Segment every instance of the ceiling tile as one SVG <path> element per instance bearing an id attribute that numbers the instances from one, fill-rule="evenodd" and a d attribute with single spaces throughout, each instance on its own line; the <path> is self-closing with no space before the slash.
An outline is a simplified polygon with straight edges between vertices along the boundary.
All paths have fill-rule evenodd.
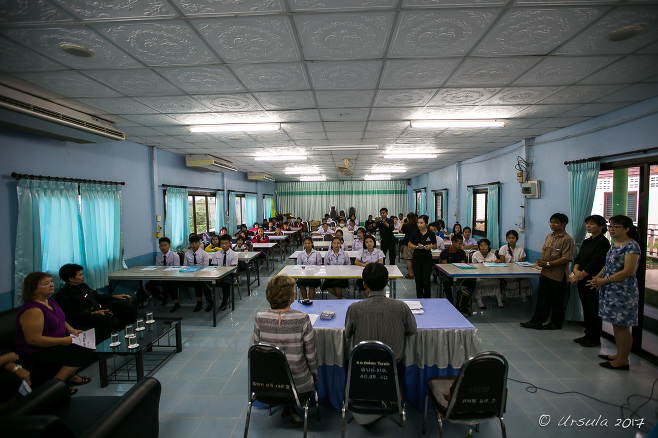
<path id="1" fill-rule="evenodd" d="M 127 114 L 121 114 L 120 116 L 126 119 L 143 125 L 147 125 L 152 127 L 156 127 L 172 125 L 180 125 L 181 123 L 173 118 L 163 114 L 137 114 L 133 115 Z"/>
<path id="2" fill-rule="evenodd" d="M 637 55 L 627 57 L 616 62 L 580 81 L 581 84 L 600 84 L 631 83 L 643 80 L 655 75 L 658 62 L 658 55 Z"/>
<path id="3" fill-rule="evenodd" d="M 309 91 L 287 91 L 283 92 L 264 92 L 254 93 L 254 97 L 261 103 L 265 109 L 270 110 L 298 109 L 315 108 L 315 102 L 312 93 Z"/>
<path id="4" fill-rule="evenodd" d="M 337 108 L 335 109 L 320 109 L 321 116 L 323 121 L 367 121 L 370 110 L 369 108 Z"/>
<path id="5" fill-rule="evenodd" d="M 571 84 L 580 80 L 619 59 L 619 57 L 613 56 L 596 56 L 588 57 L 584 56 L 574 57 L 548 57 L 546 58 L 514 82 L 514 85 L 542 86 L 545 85 L 562 85 Z"/>
<path id="6" fill-rule="evenodd" d="M 641 84 L 633 84 L 618 91 L 607 95 L 596 100 L 595 102 L 635 102 L 651 98 L 658 95 L 658 83 L 649 83 L 645 84 L 639 83 Z"/>
<path id="7" fill-rule="evenodd" d="M 403 11 L 400 17 L 400 23 L 396 29 L 394 39 L 388 57 L 416 57 L 465 55 L 471 48 L 472 44 L 478 41 L 484 32 L 498 15 L 501 10 L 491 9 L 482 9 L 460 10 L 447 9 L 439 11 Z"/>
<path id="8" fill-rule="evenodd" d="M 318 122 L 314 123 L 309 123 L 305 122 L 303 123 L 282 123 L 282 129 L 289 133 L 317 132 L 324 132 L 324 128 L 322 123 Z"/>
<path id="9" fill-rule="evenodd" d="M 330 140 L 341 140 L 356 141 L 360 141 L 363 136 L 363 132 L 358 132 L 328 132 L 326 137 Z"/>
<path id="10" fill-rule="evenodd" d="M 443 59 L 441 60 L 387 60 L 385 64 L 380 86 L 382 88 L 422 88 L 426 87 L 431 88 L 435 88 L 442 85 L 459 64 L 460 61 L 456 59 Z"/>
<path id="11" fill-rule="evenodd" d="M 27 29 L 9 28 L 2 31 L 4 35 L 50 58 L 70 67 L 80 69 L 117 68 L 138 67 L 139 63 L 108 42 L 99 37 L 89 29 L 78 27 L 68 27 L 64 28 L 35 28 Z M 76 57 L 60 50 L 60 44 L 76 44 L 94 51 L 95 56 L 87 58 Z"/>
<path id="12" fill-rule="evenodd" d="M 326 134 L 323 132 L 295 132 L 289 134 L 290 138 L 297 142 L 300 140 L 317 140 L 322 139 L 322 140 L 326 139 Z"/>
<path id="13" fill-rule="evenodd" d="M 327 132 L 349 132 L 364 131 L 366 128 L 366 122 L 324 122 L 324 126 Z"/>
<path id="14" fill-rule="evenodd" d="M 343 11 L 353 9 L 362 9 L 389 8 L 394 6 L 397 0 L 332 0 L 329 2 L 325 0 L 289 0 L 290 7 L 294 12 L 305 11 L 314 11 L 335 10 L 339 10 Z"/>
<path id="15" fill-rule="evenodd" d="M 384 122 L 370 121 L 367 125 L 367 129 L 369 130 L 382 131 L 386 131 L 397 130 L 401 131 L 409 127 L 409 122 L 405 121 L 397 122 Z"/>
<path id="16" fill-rule="evenodd" d="M 560 116 L 569 117 L 593 117 L 608 113 L 621 108 L 630 104 L 629 102 L 623 102 L 619 103 L 590 103 L 584 104 L 578 107 L 564 113 Z"/>
<path id="17" fill-rule="evenodd" d="M 348 62 L 318 62 L 309 64 L 308 66 L 313 84 L 315 89 L 353 89 L 372 88 L 374 87 L 382 65 L 382 61 L 350 61 Z"/>
<path id="18" fill-rule="evenodd" d="M 212 54 L 185 22 L 179 21 L 169 21 L 165 22 L 141 23 L 114 25 L 99 25 L 93 26 L 131 55 L 145 64 L 151 66 L 208 64 L 218 62 L 217 57 Z"/>
<path id="19" fill-rule="evenodd" d="M 239 94 L 205 95 L 197 95 L 193 96 L 195 99 L 206 107 L 214 111 L 223 112 L 256 111 L 261 111 L 262 109 L 256 100 L 248 93 L 241 93 Z"/>
<path id="20" fill-rule="evenodd" d="M 421 106 L 424 106 L 432 97 L 437 90 L 435 89 L 408 89 L 404 90 L 382 90 L 378 91 L 374 106 L 381 107 Z"/>
<path id="21" fill-rule="evenodd" d="M 422 108 L 415 107 L 413 108 L 400 107 L 398 108 L 373 108 L 370 115 L 369 120 L 373 121 L 382 120 L 390 120 L 394 121 L 399 120 L 405 120 L 414 119 L 416 115 L 422 111 Z"/>
<path id="22" fill-rule="evenodd" d="M 163 97 L 136 97 L 135 99 L 144 104 L 160 112 L 167 113 L 179 113 L 202 112 L 210 112 L 212 109 L 201 104 L 196 100 L 188 96 L 165 96 Z"/>
<path id="23" fill-rule="evenodd" d="M 296 44 L 292 35 L 292 29 L 287 17 L 279 16 L 264 16 L 257 18 L 245 17 L 214 19 L 207 19 L 191 20 L 191 22 L 201 33 L 222 58 L 225 62 L 286 61 L 292 61 L 300 59 Z"/>
<path id="24" fill-rule="evenodd" d="M 404 0 L 403 7 L 435 7 L 442 6 L 440 7 L 457 6 L 457 7 L 464 6 L 473 6 L 473 0 Z M 477 0 L 476 2 L 478 6 L 485 5 L 489 6 L 494 5 L 503 6 L 510 2 L 508 0 Z"/>
<path id="25" fill-rule="evenodd" d="M 565 45 L 557 50 L 556 54 L 625 54 L 630 53 L 642 47 L 648 43 L 655 41 L 658 36 L 658 5 L 629 5 L 615 9 L 593 25 L 586 29 Z M 621 41 L 612 41 L 605 37 L 611 32 L 632 25 L 645 25 L 644 31 L 634 37 Z"/>
<path id="26" fill-rule="evenodd" d="M 598 86 L 586 85 L 575 85 L 566 88 L 541 101 L 541 104 L 553 104 L 586 103 L 619 90 L 624 85 L 602 85 Z"/>
<path id="27" fill-rule="evenodd" d="M 539 61 L 540 57 L 509 57 L 504 59 L 490 58 L 474 58 L 466 59 L 454 76 L 447 82 L 451 86 L 458 86 L 458 85 L 471 87 L 504 86 L 510 83 L 520 76 Z"/>
<path id="28" fill-rule="evenodd" d="M 343 91 L 337 90 L 335 91 L 317 91 L 316 94 L 319 108 L 330 108 L 353 107 L 370 107 L 373 98 L 374 90 L 352 91 Z"/>
<path id="29" fill-rule="evenodd" d="M 76 71 L 53 71 L 41 73 L 22 73 L 16 76 L 20 78 L 33 83 L 42 87 L 70 97 L 117 97 L 121 96 L 119 93 L 94 80 L 87 77 Z"/>
<path id="30" fill-rule="evenodd" d="M 2 48 L 2 55 L 3 59 L 11 59 L 11 62 L 3 62 L 2 71 L 8 72 L 33 71 L 43 71 L 50 70 L 65 69 L 65 66 L 49 59 L 0 35 L 0 45 Z"/>
<path id="31" fill-rule="evenodd" d="M 0 5 L 0 24 L 13 23 L 47 22 L 60 21 L 68 21 L 72 18 L 44 0 L 4 0 Z"/>
<path id="32" fill-rule="evenodd" d="M 573 125 L 589 119 L 589 117 L 552 117 L 554 118 L 549 118 L 532 126 L 535 128 L 550 128 L 557 129 Z"/>
<path id="33" fill-rule="evenodd" d="M 603 8 L 582 8 L 526 9 L 509 9 L 502 18 L 475 49 L 473 54 L 484 56 L 515 55 L 544 55 L 548 54 L 602 15 L 607 10 Z"/>
<path id="34" fill-rule="evenodd" d="M 283 9 L 279 0 L 233 0 L 229 1 L 225 0 L 173 0 L 184 13 L 189 16 L 203 15 L 204 16 L 216 14 L 229 15 L 268 12 L 281 12 Z"/>
<path id="35" fill-rule="evenodd" d="M 83 71 L 83 73 L 102 83 L 103 83 L 124 94 L 135 96 L 149 96 L 182 94 L 181 90 L 175 87 L 151 70 L 147 69 L 132 69 L 128 70 L 95 70 Z"/>
<path id="36" fill-rule="evenodd" d="M 515 115 L 515 117 L 528 117 L 532 118 L 543 117 L 552 117 L 561 116 L 568 111 L 575 108 L 580 105 L 574 104 L 561 104 L 547 105 L 537 104 L 528 107 L 523 110 Z"/>
<path id="37" fill-rule="evenodd" d="M 231 65 L 231 68 L 244 84 L 252 91 L 270 91 L 293 90 L 300 90 L 309 89 L 309 83 L 300 63 L 271 63 L 266 65 L 251 64 L 241 65 Z"/>
<path id="38" fill-rule="evenodd" d="M 157 111 L 138 102 L 131 98 L 125 97 L 121 97 L 117 98 L 79 98 L 78 100 L 91 106 L 99 108 L 112 114 L 146 114 L 157 113 Z"/>
<path id="39" fill-rule="evenodd" d="M 267 112 L 272 119 L 272 121 L 285 122 L 313 122 L 320 121 L 320 117 L 316 109 L 309 109 L 305 110 L 298 110 L 276 111 L 269 111 Z"/>
<path id="40" fill-rule="evenodd" d="M 72 14 L 83 20 L 98 20 L 134 18 L 172 17 L 176 15 L 175 11 L 163 0 L 136 1 L 132 0 L 110 1 L 80 0 L 52 0 L 61 7 L 67 10 Z"/>
<path id="41" fill-rule="evenodd" d="M 244 89 L 239 83 L 227 67 L 217 65 L 215 66 L 193 67 L 165 68 L 157 68 L 154 70 L 164 77 L 176 86 L 188 93 L 192 94 L 243 91 Z"/>
<path id="42" fill-rule="evenodd" d="M 175 119 L 182 123 L 191 125 L 202 124 L 244 123 L 252 123 L 273 122 L 264 111 L 251 111 L 249 112 L 237 112 L 215 113 L 174 114 L 170 115 Z"/>
<path id="43" fill-rule="evenodd" d="M 496 104 L 530 104 L 535 103 L 555 93 L 564 87 L 507 87 L 486 102 L 487 105 Z"/>
<path id="44" fill-rule="evenodd" d="M 393 17 L 393 12 L 387 13 L 300 15 L 294 17 L 302 48 L 306 60 L 339 59 L 382 58 Z"/>
<path id="45" fill-rule="evenodd" d="M 442 88 L 432 100 L 427 104 L 430 106 L 457 105 L 475 105 L 486 101 L 502 88 Z"/>
<path id="46" fill-rule="evenodd" d="M 446 119 L 455 118 L 467 118 L 469 113 L 478 106 L 472 105 L 462 105 L 458 106 L 452 105 L 453 106 L 437 107 L 427 107 L 418 112 L 415 118 L 422 119 L 431 119 L 435 118 L 437 119 L 448 118 Z"/>

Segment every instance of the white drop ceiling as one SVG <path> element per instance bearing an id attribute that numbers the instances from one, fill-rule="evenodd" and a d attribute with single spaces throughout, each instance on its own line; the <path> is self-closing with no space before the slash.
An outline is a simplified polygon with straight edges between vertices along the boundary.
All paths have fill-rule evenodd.
<path id="1" fill-rule="evenodd" d="M 0 82 L 114 122 L 132 141 L 179 154 L 212 154 L 232 161 L 241 171 L 271 172 L 279 181 L 297 179 L 282 172 L 289 163 L 254 161 L 255 156 L 266 153 L 307 153 L 310 159 L 295 166 L 317 166 L 328 179 L 362 179 L 372 167 L 404 165 L 409 172 L 393 176 L 406 179 L 570 125 L 658 95 L 658 4 L 649 1 L 547 0 L 17 0 L 3 0 L 0 5 Z M 417 131 L 409 128 L 409 120 L 436 118 L 506 118 L 505 128 Z M 186 125 L 229 122 L 282 122 L 282 130 L 274 133 L 191 134 Z M 436 150 L 438 159 L 387 161 L 381 156 L 386 151 Z M 610 32 L 630 25 L 644 25 L 644 31 L 628 40 L 613 42 L 606 38 Z M 59 50 L 62 43 L 76 44 L 93 50 L 96 56 L 82 59 Z M 313 146 L 374 145 L 378 150 L 312 151 Z M 355 173 L 347 178 L 335 170 L 348 157 Z"/>

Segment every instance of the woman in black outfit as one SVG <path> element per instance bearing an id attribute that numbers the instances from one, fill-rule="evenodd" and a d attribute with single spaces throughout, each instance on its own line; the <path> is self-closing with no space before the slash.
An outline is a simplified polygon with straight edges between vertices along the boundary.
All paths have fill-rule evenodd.
<path id="1" fill-rule="evenodd" d="M 597 275 L 605 265 L 606 255 L 610 247 L 610 243 L 604 234 L 607 232 L 606 219 L 599 215 L 592 215 L 585 219 L 586 230 L 591 236 L 583 241 L 581 248 L 574 260 L 574 268 L 568 279 L 573 284 L 577 284 L 580 299 L 582 304 L 585 323 L 585 335 L 573 340 L 584 347 L 600 347 L 600 338 L 602 330 L 602 318 L 598 315 L 599 307 L 599 294 L 587 285 L 593 276 Z"/>
<path id="2" fill-rule="evenodd" d="M 417 222 L 419 217 L 414 213 L 411 212 L 407 214 L 407 223 L 403 224 L 400 230 L 405 236 L 402 240 L 400 245 L 403 252 L 400 257 L 405 259 L 408 272 L 406 278 L 410 279 L 414 279 L 414 270 L 412 262 L 413 249 L 409 248 L 408 244 L 411 236 L 418 228 Z"/>
<path id="3" fill-rule="evenodd" d="M 417 298 L 431 298 L 431 275 L 433 267 L 433 263 L 431 250 L 436 249 L 437 245 L 436 235 L 428 229 L 429 216 L 423 214 L 417 221 L 418 228 L 411 236 L 408 245 L 413 251 L 412 262 L 416 283 Z"/>

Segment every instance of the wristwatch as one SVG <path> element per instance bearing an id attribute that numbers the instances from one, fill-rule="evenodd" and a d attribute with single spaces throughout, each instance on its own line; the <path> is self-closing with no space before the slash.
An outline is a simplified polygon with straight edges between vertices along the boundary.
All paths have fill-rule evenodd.
<path id="1" fill-rule="evenodd" d="M 22 365 L 18 364 L 16 364 L 12 371 L 14 373 L 16 373 L 18 370 L 23 368 Z"/>
<path id="2" fill-rule="evenodd" d="M 550 262 L 547 261 L 546 263 L 546 267 L 550 267 Z"/>

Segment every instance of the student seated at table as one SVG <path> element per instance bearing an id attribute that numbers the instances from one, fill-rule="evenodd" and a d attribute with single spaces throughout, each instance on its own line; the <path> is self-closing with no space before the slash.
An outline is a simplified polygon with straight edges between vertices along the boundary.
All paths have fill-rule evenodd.
<path id="1" fill-rule="evenodd" d="M 258 233 L 258 229 L 260 225 L 258 222 L 254 222 L 254 223 L 252 228 L 248 230 L 250 234 L 248 234 L 252 236 Z"/>
<path id="2" fill-rule="evenodd" d="M 304 250 L 299 253 L 298 255 L 296 264 L 305 266 L 314 265 L 322 265 L 322 257 L 321 253 L 313 248 L 313 240 L 309 237 L 305 237 L 303 243 Z M 297 285 L 299 286 L 300 292 L 303 298 L 313 300 L 316 288 L 320 287 L 321 283 L 320 279 L 297 279 Z M 307 286 L 309 290 L 307 296 Z"/>
<path id="3" fill-rule="evenodd" d="M 209 258 L 208 253 L 200 249 L 199 237 L 197 235 L 190 237 L 190 245 L 191 249 L 185 252 L 183 266 L 195 266 L 200 265 L 206 267 L 209 265 Z M 208 312 L 212 310 L 212 293 L 209 285 L 204 282 L 193 281 L 185 284 L 194 288 L 197 299 L 197 302 L 192 312 L 199 312 L 203 306 L 202 299 L 202 295 L 206 297 L 207 305 L 204 311 Z M 177 303 L 176 299 L 173 303 Z"/>
<path id="4" fill-rule="evenodd" d="M 267 231 L 276 231 L 276 227 L 275 223 L 271 220 L 268 222 Z"/>
<path id="5" fill-rule="evenodd" d="M 339 238 L 341 242 L 341 249 L 344 251 L 348 251 L 348 246 L 346 242 L 345 241 L 343 232 L 341 229 L 337 229 L 335 233 L 335 236 Z M 353 237 L 352 240 L 353 242 Z"/>
<path id="6" fill-rule="evenodd" d="M 463 238 L 461 234 L 454 234 L 451 239 L 452 244 L 441 252 L 439 260 L 441 264 L 466 263 L 467 259 L 466 253 L 462 250 Z M 453 279 L 440 271 L 439 274 L 439 278 L 445 295 L 449 302 L 454 305 L 453 295 L 452 293 Z M 461 284 L 464 285 L 471 293 L 474 285 L 474 280 L 464 280 Z"/>
<path id="7" fill-rule="evenodd" d="M 94 327 L 97 343 L 109 338 L 112 331 L 118 331 L 124 328 L 126 324 L 134 323 L 137 317 L 137 303 L 131 296 L 126 294 L 114 295 L 100 294 L 92 289 L 84 282 L 85 278 L 82 266 L 75 264 L 64 264 L 59 271 L 60 279 L 67 283 L 53 297 L 64 312 L 67 320 L 72 324 L 79 327 Z"/>
<path id="8" fill-rule="evenodd" d="M 282 231 L 281 225 L 277 224 L 275 228 L 274 236 L 285 236 L 285 235 Z"/>
<path id="9" fill-rule="evenodd" d="M 235 241 L 236 241 L 234 249 L 235 252 L 244 252 L 253 251 L 253 246 L 251 242 L 251 241 L 246 240 L 243 234 L 239 233 L 236 236 Z"/>
<path id="10" fill-rule="evenodd" d="M 314 233 L 317 235 L 321 235 L 334 234 L 334 232 L 329 226 L 327 222 L 324 222 L 320 228 Z"/>
<path id="11" fill-rule="evenodd" d="M 177 287 L 175 282 L 158 280 L 150 280 L 145 285 L 145 289 L 153 296 L 161 300 L 163 306 L 167 304 L 167 300 L 169 297 L 177 303 Z M 171 244 L 169 237 L 161 237 L 159 240 L 159 245 L 160 253 L 157 254 L 155 260 L 155 266 L 180 266 L 180 255 L 170 250 Z M 179 304 L 177 308 L 175 305 L 171 312 L 176 311 L 180 306 Z M 159 291 L 160 287 L 163 291 Z"/>
<path id="12" fill-rule="evenodd" d="M 199 235 L 195 233 L 191 233 L 188 238 L 188 245 L 182 249 L 183 254 L 184 253 L 192 249 L 190 239 L 194 236 L 198 237 L 199 239 L 199 248 L 203 250 L 205 248 L 205 244 L 204 243 Z"/>
<path id="13" fill-rule="evenodd" d="M 220 242 L 220 235 L 213 235 L 211 238 L 210 243 L 204 250 L 209 253 L 213 253 L 218 251 L 221 249 Z M 224 226 L 221 230 L 225 230 Z"/>
<path id="14" fill-rule="evenodd" d="M 523 248 L 517 245 L 518 239 L 518 232 L 515 230 L 509 230 L 506 234 L 507 244 L 502 246 L 498 251 L 500 263 L 510 263 L 523 262 L 526 256 Z M 532 295 L 532 287 L 529 279 L 517 278 L 504 278 L 505 290 L 505 298 L 521 296 L 524 303 L 527 302 L 528 296 Z"/>
<path id="15" fill-rule="evenodd" d="M 445 239 L 446 232 L 445 227 L 445 223 L 443 220 L 439 219 L 434 222 L 436 226 L 437 230 L 437 237 L 439 237 L 439 236 L 443 239 Z"/>
<path id="16" fill-rule="evenodd" d="M 277 346 L 285 353 L 295 385 L 297 391 L 300 398 L 307 398 L 307 393 L 312 392 L 315 384 L 319 379 L 317 365 L 317 355 L 313 328 L 308 314 L 291 309 L 290 305 L 295 301 L 295 282 L 290 276 L 280 275 L 272 278 L 266 288 L 266 298 L 270 306 L 269 310 L 258 312 L 255 319 L 253 337 L 254 343 L 265 343 Z M 299 427 L 303 425 L 303 420 L 298 416 L 294 406 L 285 406 L 281 415 L 292 427 Z"/>
<path id="17" fill-rule="evenodd" d="M 370 234 L 375 234 L 377 230 L 377 225 L 372 215 L 368 215 L 368 219 L 365 221 L 365 225 L 366 231 Z"/>
<path id="18" fill-rule="evenodd" d="M 350 221 L 354 221 L 354 225 L 355 229 L 358 229 L 359 223 L 358 219 L 356 218 L 355 214 L 351 214 L 349 218 Z"/>
<path id="19" fill-rule="evenodd" d="M 462 234 L 462 228 L 460 224 L 458 223 L 456 223 L 453 227 L 452 232 L 450 235 L 450 239 L 452 242 L 452 237 L 456 234 Z"/>
<path id="20" fill-rule="evenodd" d="M 297 217 L 296 219 L 296 223 L 294 225 L 295 228 L 300 228 L 303 230 L 301 231 L 306 231 L 306 228 L 301 217 Z"/>
<path id="21" fill-rule="evenodd" d="M 490 279 L 476 279 L 475 294 L 479 308 L 484 309 L 486 307 L 482 301 L 482 296 L 496 296 L 499 309 L 504 307 L 501 294 L 500 285 L 500 280 L 496 278 Z M 488 239 L 484 238 L 479 241 L 478 245 L 479 251 L 475 252 L 472 257 L 473 263 L 499 263 L 490 247 L 491 245 Z"/>
<path id="22" fill-rule="evenodd" d="M 264 228 L 260 227 L 259 227 L 256 235 L 252 239 L 252 243 L 269 243 L 269 238 L 268 236 L 264 234 Z"/>
<path id="23" fill-rule="evenodd" d="M 325 255 L 324 262 L 325 265 L 351 265 L 350 256 L 343 248 L 344 244 L 338 236 L 333 238 L 331 245 L 331 250 Z M 342 299 L 342 288 L 349 288 L 349 280 L 345 279 L 325 279 L 321 287 L 339 299 Z"/>
<path id="24" fill-rule="evenodd" d="M 362 227 L 358 228 L 358 229 L 356 233 L 356 238 L 353 240 L 352 245 L 352 251 L 360 251 L 364 249 L 364 241 L 366 234 L 366 230 Z"/>
<path id="25" fill-rule="evenodd" d="M 441 250 L 445 249 L 445 243 L 443 237 L 443 233 L 439 232 L 438 224 L 435 222 L 429 225 L 429 227 L 430 231 L 436 235 L 437 243 L 437 250 Z"/>
<path id="26" fill-rule="evenodd" d="M 356 231 L 358 229 L 356 223 L 353 219 L 350 219 L 348 222 L 347 229 L 352 232 Z"/>
<path id="27" fill-rule="evenodd" d="M 210 264 L 216 266 L 238 266 L 238 254 L 231 249 L 231 238 L 228 234 L 220 237 L 220 243 L 221 249 L 214 254 Z M 230 296 L 230 291 L 232 284 L 232 274 L 224 277 L 220 280 L 220 284 L 223 293 L 223 297 L 221 305 L 219 309 L 221 311 L 226 310 L 228 304 L 228 300 Z"/>
<path id="28" fill-rule="evenodd" d="M 464 227 L 463 229 L 463 233 L 462 235 L 464 240 L 462 248 L 464 251 L 478 249 L 478 241 L 471 236 L 471 228 L 469 227 Z"/>
<path id="29" fill-rule="evenodd" d="M 366 266 L 372 263 L 378 263 L 383 264 L 384 262 L 385 255 L 380 249 L 376 248 L 376 241 L 373 235 L 367 235 L 364 239 L 364 248 L 360 251 L 356 257 L 355 261 L 355 265 L 362 266 Z M 361 283 L 357 281 L 357 286 L 359 290 L 363 290 L 363 287 Z"/>

